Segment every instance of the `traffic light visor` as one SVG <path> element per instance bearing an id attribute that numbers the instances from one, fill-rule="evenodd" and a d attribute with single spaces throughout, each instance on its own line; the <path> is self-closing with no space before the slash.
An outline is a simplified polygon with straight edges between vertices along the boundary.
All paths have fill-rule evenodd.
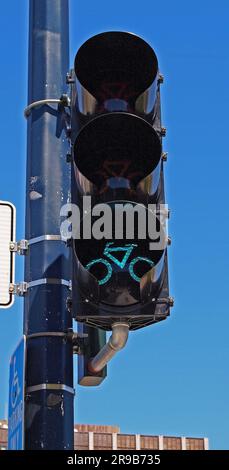
<path id="1" fill-rule="evenodd" d="M 117 99 L 124 100 L 128 102 L 135 101 L 139 95 L 146 91 L 154 82 L 157 76 L 158 70 L 158 63 L 156 55 L 153 49 L 141 38 L 133 34 L 125 32 L 105 32 L 92 37 L 85 42 L 80 48 L 75 58 L 75 73 L 78 80 L 83 87 L 101 103 L 108 99 Z"/>
<path id="2" fill-rule="evenodd" d="M 142 118 L 126 113 L 115 112 L 102 115 L 92 120 L 82 128 L 75 141 L 74 148 L 74 161 L 76 166 L 82 174 L 99 188 L 105 184 L 110 180 L 126 179 L 134 186 L 153 171 L 159 163 L 161 155 L 161 145 L 160 140 L 156 132 L 151 125 Z"/>

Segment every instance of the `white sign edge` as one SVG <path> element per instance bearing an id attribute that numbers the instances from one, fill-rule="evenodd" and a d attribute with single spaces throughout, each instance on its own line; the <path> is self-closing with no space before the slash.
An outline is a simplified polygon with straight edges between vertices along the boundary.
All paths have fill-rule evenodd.
<path id="1" fill-rule="evenodd" d="M 12 220 L 11 224 L 12 240 L 9 240 L 15 242 L 16 234 L 16 208 L 12 202 L 0 200 L 0 205 L 7 206 L 11 207 L 12 213 Z M 11 273 L 11 282 L 14 283 L 15 279 L 15 253 L 11 252 L 11 268 L 12 266 Z M 9 294 L 9 298 L 10 300 L 8 304 L 1 304 L 0 302 L 0 309 L 7 309 L 13 306 L 15 300 L 15 296 L 13 294 Z"/>

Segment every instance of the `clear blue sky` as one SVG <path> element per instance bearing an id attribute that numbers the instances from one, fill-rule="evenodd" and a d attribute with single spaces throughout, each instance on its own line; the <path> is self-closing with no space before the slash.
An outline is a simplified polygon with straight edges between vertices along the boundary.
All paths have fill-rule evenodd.
<path id="1" fill-rule="evenodd" d="M 229 356 L 228 333 L 229 328 L 228 273 L 229 224 L 227 206 L 229 194 L 228 125 L 229 90 L 228 85 L 229 63 L 228 53 L 229 33 L 229 4 L 227 0 L 158 1 L 148 0 L 85 1 L 71 0 L 71 65 L 78 46 L 91 35 L 106 30 L 126 30 L 141 35 L 155 48 L 165 80 L 162 90 L 162 102 L 163 122 L 168 131 L 164 146 L 169 153 L 166 169 L 166 188 L 167 200 L 171 209 L 170 232 L 173 241 L 169 251 L 169 263 L 171 294 L 175 297 L 175 306 L 166 322 L 131 333 L 128 345 L 109 366 L 108 377 L 100 387 L 88 389 L 76 386 L 75 420 L 82 423 L 119 424 L 122 432 L 209 437 L 211 449 L 229 449 L 229 383 L 228 368 Z M 1 1 L 0 35 L 1 60 L 0 89 L 1 93 L 0 184 L 0 199 L 13 201 L 17 208 L 17 239 L 24 238 L 25 161 L 26 155 L 26 124 L 22 114 L 27 101 L 27 66 L 28 0 L 23 0 Z M 23 300 L 17 299 L 12 310 L 0 310 L 0 417 L 4 417 L 7 404 L 9 358 L 22 333 Z M 17 259 L 17 280 L 23 279 L 22 260 Z"/>

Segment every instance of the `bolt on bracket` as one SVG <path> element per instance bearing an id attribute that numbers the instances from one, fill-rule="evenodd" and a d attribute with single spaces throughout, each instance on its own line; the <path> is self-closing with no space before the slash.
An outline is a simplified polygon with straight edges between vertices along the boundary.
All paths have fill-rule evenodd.
<path id="1" fill-rule="evenodd" d="M 159 72 L 158 79 L 158 83 L 160 84 L 164 83 L 164 76 L 160 73 Z"/>
<path id="2" fill-rule="evenodd" d="M 13 252 L 17 253 L 19 255 L 23 255 L 27 254 L 29 246 L 29 241 L 24 239 L 17 242 L 10 242 L 9 247 L 10 251 Z"/>
<path id="3" fill-rule="evenodd" d="M 169 306 L 172 307 L 174 306 L 175 301 L 173 297 L 169 297 Z"/>
<path id="4" fill-rule="evenodd" d="M 15 284 L 11 283 L 9 286 L 9 293 L 13 295 L 16 295 L 21 297 L 25 295 L 26 292 L 27 294 L 28 288 L 28 283 L 24 282 L 22 282 Z"/>
<path id="5" fill-rule="evenodd" d="M 168 156 L 168 152 L 163 152 L 162 155 L 162 159 L 163 161 L 167 161 Z"/>
<path id="6" fill-rule="evenodd" d="M 81 355 L 84 354 L 85 348 L 85 339 L 88 338 L 88 334 L 73 332 L 73 331 L 68 333 L 68 337 L 71 339 L 73 347 L 73 354 Z"/>

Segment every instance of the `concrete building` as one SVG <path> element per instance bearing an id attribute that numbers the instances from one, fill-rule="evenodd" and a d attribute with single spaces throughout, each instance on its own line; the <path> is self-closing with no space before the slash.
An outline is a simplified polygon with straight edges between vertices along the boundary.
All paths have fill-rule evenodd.
<path id="1" fill-rule="evenodd" d="M 119 427 L 115 426 L 109 426 L 87 425 L 76 424 L 74 427 L 74 446 L 75 450 L 208 450 L 208 438 L 184 437 L 153 435 L 127 434 L 122 434 Z M 8 431 L 7 421 L 1 419 L 0 424 L 0 450 L 7 450 L 7 429 Z"/>

